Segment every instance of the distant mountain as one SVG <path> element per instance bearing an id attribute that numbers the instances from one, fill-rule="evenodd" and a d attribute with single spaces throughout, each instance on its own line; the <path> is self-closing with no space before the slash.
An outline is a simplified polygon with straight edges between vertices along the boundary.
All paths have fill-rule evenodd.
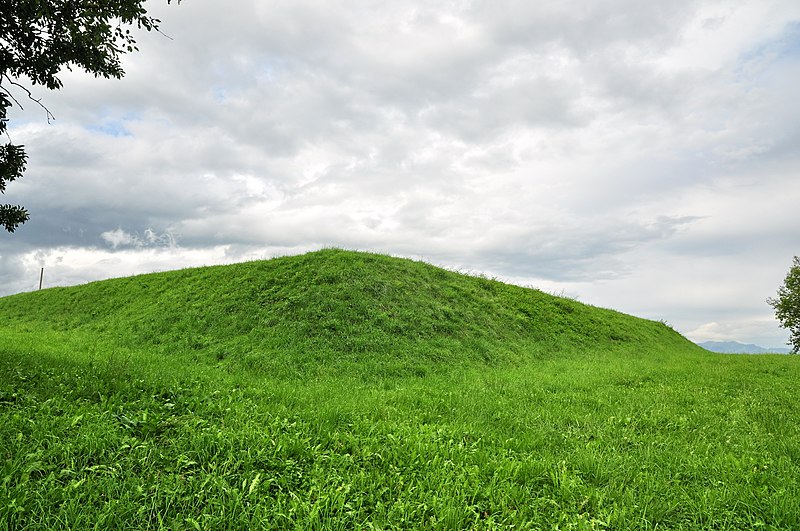
<path id="1" fill-rule="evenodd" d="M 710 351 L 720 353 L 762 354 L 769 353 L 787 354 L 791 351 L 787 348 L 766 348 L 758 346 L 754 344 L 745 344 L 734 341 L 705 341 L 697 344 Z"/>

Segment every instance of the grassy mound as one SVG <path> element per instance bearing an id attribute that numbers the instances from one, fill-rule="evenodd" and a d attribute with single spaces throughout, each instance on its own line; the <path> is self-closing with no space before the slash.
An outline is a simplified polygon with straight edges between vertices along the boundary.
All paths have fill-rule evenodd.
<path id="1" fill-rule="evenodd" d="M 800 356 L 719 356 L 695 347 L 665 325 L 490 280 L 461 275 L 416 262 L 368 254 L 328 250 L 297 257 L 147 275 L 12 296 L 0 300 L 0 529 L 209 529 L 450 529 L 681 530 L 800 529 Z"/>
<path id="2" fill-rule="evenodd" d="M 0 299 L 0 314 L 9 322 L 45 323 L 55 329 L 85 331 L 127 346 L 148 346 L 166 353 L 206 355 L 266 372 L 281 371 L 300 373 L 348 366 L 371 373 L 383 371 L 425 371 L 455 364 L 520 362 L 535 357 L 582 348 L 601 351 L 624 346 L 692 349 L 690 343 L 665 325 L 492 280 L 458 274 L 415 261 L 341 250 L 325 250 L 304 255 L 225 266 L 207 267 L 103 281 L 75 287 L 50 289 Z"/>

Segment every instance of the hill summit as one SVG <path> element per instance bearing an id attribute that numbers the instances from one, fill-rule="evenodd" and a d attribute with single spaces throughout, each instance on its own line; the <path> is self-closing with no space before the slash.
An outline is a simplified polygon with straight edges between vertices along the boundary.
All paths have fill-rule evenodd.
<path id="1" fill-rule="evenodd" d="M 189 355 L 217 362 L 241 364 L 253 370 L 302 372 L 312 369 L 358 365 L 380 371 L 425 371 L 438 366 L 465 363 L 497 364 L 579 350 L 690 348 L 690 342 L 662 323 L 653 322 L 494 280 L 460 274 L 412 260 L 360 252 L 328 249 L 302 255 L 222 266 L 203 267 L 107 280 L 74 287 L 56 288 L 0 298 L 0 317 L 8 323 L 30 323 L 65 332 L 87 333 L 122 346 L 144 348 L 168 355 Z"/>

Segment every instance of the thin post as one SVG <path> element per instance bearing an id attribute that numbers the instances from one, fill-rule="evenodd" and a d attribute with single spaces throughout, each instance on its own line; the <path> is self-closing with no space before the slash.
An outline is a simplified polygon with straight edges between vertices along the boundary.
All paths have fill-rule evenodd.
<path id="1" fill-rule="evenodd" d="M 42 288 L 43 280 L 43 275 L 44 269 L 42 266 L 40 273 L 39 286 L 39 290 L 43 289 Z"/>

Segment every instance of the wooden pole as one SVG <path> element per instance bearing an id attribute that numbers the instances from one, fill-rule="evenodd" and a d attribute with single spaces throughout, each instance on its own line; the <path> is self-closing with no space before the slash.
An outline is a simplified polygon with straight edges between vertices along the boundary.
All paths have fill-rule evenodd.
<path id="1" fill-rule="evenodd" d="M 40 273 L 39 286 L 39 290 L 43 289 L 42 288 L 43 280 L 43 275 L 44 269 L 42 266 Z"/>

